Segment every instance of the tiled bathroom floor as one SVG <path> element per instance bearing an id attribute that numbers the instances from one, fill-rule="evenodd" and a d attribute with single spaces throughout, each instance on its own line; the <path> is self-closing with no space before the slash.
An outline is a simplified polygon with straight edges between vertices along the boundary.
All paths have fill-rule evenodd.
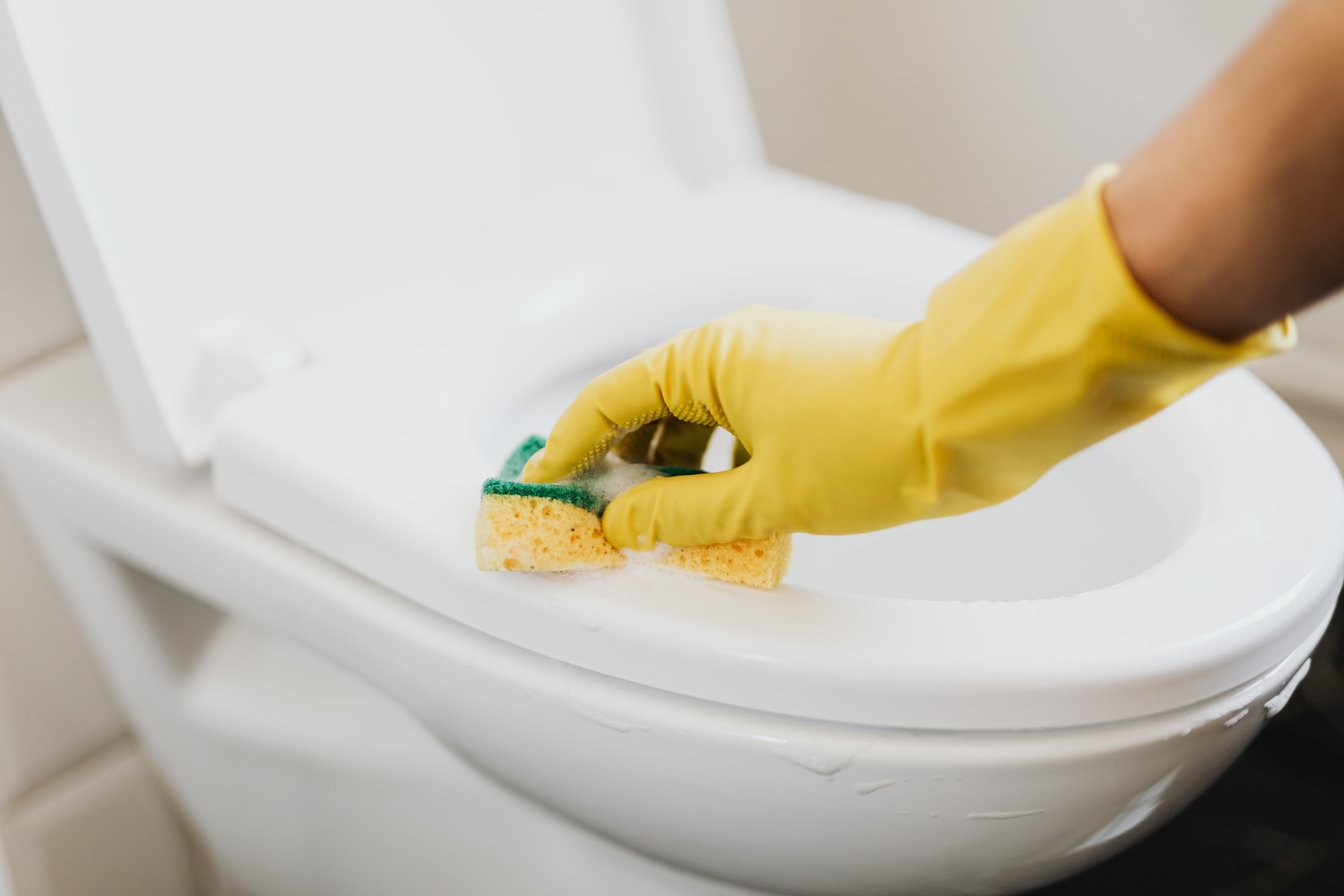
<path id="1" fill-rule="evenodd" d="M 1314 657 L 1313 668 L 1286 709 L 1269 724 L 1238 761 L 1204 795 L 1163 829 L 1110 861 L 1065 882 L 1035 891 L 1035 896 L 1131 896 L 1138 893 L 1189 894 L 1195 896 L 1337 896 L 1344 893 L 1344 621 L 1339 610 Z M 1295 406 L 1344 467 L 1344 418 L 1315 407 Z"/>

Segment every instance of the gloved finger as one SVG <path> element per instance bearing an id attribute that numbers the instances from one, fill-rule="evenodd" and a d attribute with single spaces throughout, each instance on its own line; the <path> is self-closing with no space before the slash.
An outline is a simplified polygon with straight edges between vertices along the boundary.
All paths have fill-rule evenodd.
<path id="1" fill-rule="evenodd" d="M 755 477 L 749 465 L 722 472 L 659 478 L 640 484 L 616 498 L 607 508 L 602 518 L 605 537 L 617 548 L 650 549 L 658 542 L 684 546 L 727 542 L 743 537 L 761 537 L 770 533 L 756 513 L 752 495 L 755 488 Z"/>
<path id="2" fill-rule="evenodd" d="M 649 422 L 669 415 L 660 386 L 655 382 L 646 353 L 616 366 L 588 383 L 554 425 L 545 447 L 530 459 L 522 472 L 521 479 L 525 482 L 549 482 L 572 476 L 589 468 L 605 455 L 617 438 Z"/>
<path id="3" fill-rule="evenodd" d="M 714 430 L 714 426 L 687 422 L 674 417 L 665 417 L 660 420 L 644 425 L 620 439 L 612 450 L 618 457 L 629 462 L 663 466 L 697 468 L 701 466 L 706 448 Z"/>

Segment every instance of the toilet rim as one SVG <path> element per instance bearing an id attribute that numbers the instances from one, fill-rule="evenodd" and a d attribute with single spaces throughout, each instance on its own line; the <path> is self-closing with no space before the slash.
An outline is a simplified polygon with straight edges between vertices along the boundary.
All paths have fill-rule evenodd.
<path id="1" fill-rule="evenodd" d="M 698 656 L 682 648 L 679 659 L 692 664 L 678 669 L 669 656 L 622 634 L 624 620 L 613 615 L 603 619 L 581 616 L 595 605 L 570 600 L 602 586 L 610 597 L 620 598 L 621 574 L 578 579 L 488 575 L 463 568 L 446 577 L 453 585 L 468 586 L 472 603 L 487 607 L 493 598 L 514 602 L 522 592 L 530 591 L 528 622 L 536 629 L 551 629 L 581 636 L 550 651 L 538 641 L 525 646 L 534 652 L 603 674 L 614 682 L 623 680 L 731 706 L 763 710 L 810 721 L 838 721 L 907 729 L 968 730 L 1036 729 L 1089 724 L 1084 719 L 1072 700 L 1099 702 L 1110 697 L 1109 713 L 1091 712 L 1093 722 L 1114 722 L 1155 714 L 1133 707 L 1126 713 L 1116 699 L 1116 684 L 1142 695 L 1163 684 L 1162 673 L 1178 674 L 1190 667 L 1190 656 L 1167 651 L 1165 667 L 1155 660 L 1138 676 L 1123 680 L 1076 676 L 1068 681 L 1046 682 L 1047 687 L 1035 691 L 1010 667 L 994 670 L 983 666 L 960 676 L 951 668 L 928 668 L 911 689 L 907 680 L 856 682 L 853 677 L 823 680 L 824 669 L 798 667 L 769 669 L 764 657 L 734 657 L 722 649 L 726 644 L 669 638 L 672 647 L 699 646 Z M 1324 579 L 1318 578 L 1268 604 L 1262 619 L 1248 619 L 1239 632 L 1209 631 L 1206 655 L 1222 672 L 1248 658 L 1237 652 L 1238 647 L 1266 656 L 1278 653 L 1278 663 L 1311 648 L 1328 617 L 1335 590 L 1316 588 Z M 776 618 L 782 622 L 799 621 L 794 607 L 773 605 L 769 594 L 718 585 L 714 590 L 720 604 L 748 623 Z M 942 605 L 900 602 L 900 611 L 924 609 L 924 619 L 982 610 L 992 615 L 1010 604 Z M 19 429 L 16 444 L 40 463 L 69 463 L 74 451 L 49 451 L 46 442 L 29 440 Z M 61 373 L 71 370 L 90 375 L 56 384 L 87 390 L 93 367 L 87 356 L 77 356 L 75 366 L 60 360 Z M 59 481 L 76 483 L 69 488 L 85 488 L 79 477 L 91 476 L 105 488 L 114 481 L 107 473 L 80 461 L 77 476 L 61 475 Z M 393 593 L 451 617 L 458 616 L 425 595 L 394 588 Z M 519 647 L 527 640 L 501 628 L 473 624 L 468 626 Z M 313 608 L 299 588 L 301 603 L 274 610 L 300 628 L 305 604 Z M 1263 389 L 1247 378 L 1241 387 L 1227 390 L 1232 398 L 1252 398 Z M 626 655 L 601 655 L 593 648 L 600 643 L 629 648 Z M 286 591 L 277 587 L 265 598 L 267 606 L 284 602 Z M 1341 502 L 1336 483 L 1327 503 L 1337 514 Z M 297 562 L 303 552 L 286 543 L 281 553 Z M 163 475 L 143 473 L 144 481 L 162 489 Z M 247 534 L 242 519 L 219 530 Z M 113 491 L 118 502 L 135 493 L 119 484 Z M 155 501 L 183 502 L 171 488 Z M 697 620 L 670 615 L 662 621 L 670 625 Z M 1174 710 L 1203 701 L 1168 700 Z M 1237 690 L 1210 686 L 1206 698 Z M 231 536 L 223 540 L 231 549 L 248 539 Z M 304 562 L 324 567 L 332 561 L 314 556 Z M 308 581 L 323 581 L 316 568 L 311 576 L 296 568 Z M 624 604 L 598 600 L 607 610 L 624 608 Z M 928 696 L 927 706 L 910 701 L 912 696 Z M 1054 721 L 1042 719 L 1042 708 L 1055 712 Z M 195 497 L 180 509 L 190 517 Z M 944 720 L 935 718 L 938 708 L 951 711 Z M 122 451 L 115 461 L 124 465 L 129 452 Z M 1324 576 L 1330 571 L 1324 564 L 1314 571 Z M 1256 672 L 1268 673 L 1277 663 L 1271 663 Z M 135 558 L 139 549 L 126 548 L 128 557 Z M 1338 538 L 1337 527 L 1322 537 Z M 976 678 L 970 672 L 1000 673 Z M 267 538 L 264 543 L 284 544 L 279 539 Z M 202 525 L 202 533 L 221 528 Z M 1240 645 L 1228 636 L 1242 635 Z"/>
<path id="2" fill-rule="evenodd" d="M 815 719 L 935 729 L 1041 728 L 1110 722 L 1179 708 L 1240 686 L 1272 668 L 1318 631 L 1330 612 L 1343 575 L 1339 545 L 1344 544 L 1344 509 L 1338 477 L 1312 436 L 1251 375 L 1238 372 L 1211 384 L 1171 413 L 1209 440 L 1218 434 L 1217 420 L 1236 407 L 1248 424 L 1285 430 L 1267 446 L 1238 442 L 1239 450 L 1213 457 L 1205 470 L 1207 502 L 1188 537 L 1160 562 L 1136 576 L 1090 592 L 1019 602 L 950 602 L 814 591 L 786 584 L 776 593 L 760 593 L 640 571 L 590 574 L 581 577 L 513 576 L 461 571 L 488 594 L 542 603 L 588 632 L 586 651 L 561 651 L 530 637 L 528 646 L 594 671 L 704 698 Z M 1265 453 L 1279 453 L 1277 472 L 1252 483 L 1238 482 L 1246 466 L 1260 467 Z M 1291 484 L 1315 483 L 1307 493 Z"/>
<path id="3" fill-rule="evenodd" d="M 1248 372 L 1226 373 L 1152 419 L 1063 464 L 1089 464 L 1089 455 L 1141 444 L 1167 456 L 1197 488 L 1182 542 L 1140 573 L 1091 590 L 1026 601 L 934 601 L 789 587 L 765 593 L 637 569 L 565 576 L 486 574 L 473 567 L 474 514 L 481 482 L 523 433 L 510 415 L 517 399 L 561 371 L 572 374 L 629 354 L 747 294 L 772 291 L 787 270 L 789 240 L 816 242 L 813 228 L 774 237 L 754 260 L 736 243 L 728 253 L 694 256 L 699 272 L 677 281 L 678 265 L 629 261 L 629 276 L 604 266 L 603 282 L 540 292 L 550 305 L 512 307 L 499 318 L 419 304 L 412 319 L 422 341 L 397 333 L 386 349 L 333 359 L 234 403 L 220 421 L 213 479 L 226 504 L 420 604 L 504 641 L 591 671 L 674 693 L 814 720 L 941 730 L 1046 728 L 1108 722 L 1172 710 L 1236 688 L 1271 669 L 1308 639 L 1331 610 L 1344 566 L 1344 493 L 1334 464 L 1304 424 Z M 918 317 L 931 279 L 982 247 L 984 238 L 953 231 L 910 210 L 839 197 L 807 186 L 807 199 L 775 191 L 800 220 L 826 221 L 827 230 L 847 228 L 841 249 L 817 251 L 800 263 L 818 269 L 866 270 L 882 286 L 881 313 Z M 593 332 L 571 329 L 590 312 L 617 308 L 627 316 Z M 370 466 L 370 458 L 396 458 L 413 472 L 388 472 Z M 639 287 L 640 302 L 621 304 L 623 284 Z M 845 296 L 845 308 L 871 311 L 864 297 Z M 503 440 L 485 445 L 482 420 Z M 921 269 L 917 254 L 945 253 Z"/>

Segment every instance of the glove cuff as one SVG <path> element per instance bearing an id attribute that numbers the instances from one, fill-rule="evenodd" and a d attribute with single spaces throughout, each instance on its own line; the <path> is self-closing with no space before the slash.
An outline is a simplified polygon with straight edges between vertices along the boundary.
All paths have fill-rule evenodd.
<path id="1" fill-rule="evenodd" d="M 1096 236 L 1096 250 L 1107 258 L 1117 280 L 1115 294 L 1128 300 L 1118 304 L 1116 324 L 1133 333 L 1143 333 L 1145 341 L 1165 346 L 1174 353 L 1204 358 L 1213 363 L 1228 366 L 1274 354 L 1295 346 L 1298 331 L 1292 316 L 1287 316 L 1234 342 L 1225 342 L 1194 329 L 1178 320 L 1149 296 L 1133 275 L 1114 234 L 1104 200 L 1105 186 L 1121 172 L 1118 165 L 1106 164 L 1094 168 L 1085 179 L 1083 188 L 1075 199 L 1081 206 L 1080 211 L 1089 218 L 1087 230 Z"/>

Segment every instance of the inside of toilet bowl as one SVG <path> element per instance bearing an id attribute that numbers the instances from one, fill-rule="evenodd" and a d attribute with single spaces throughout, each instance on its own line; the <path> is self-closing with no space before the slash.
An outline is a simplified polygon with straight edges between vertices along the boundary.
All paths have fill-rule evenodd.
<path id="1" fill-rule="evenodd" d="M 1094 447 L 1058 465 L 1029 490 L 1000 505 L 963 516 L 918 522 L 879 532 L 847 536 L 796 535 L 787 585 L 871 596 L 948 601 L 1016 601 L 1052 598 L 1081 593 L 1133 578 L 1162 561 L 1186 539 L 1198 516 L 1199 500 L 1197 478 L 1154 465 L 1177 463 L 1144 433 L 1131 431 Z M 482 431 L 482 456 L 503 459 L 524 435 L 545 434 L 566 405 L 590 379 L 620 358 L 560 373 L 504 403 Z M 704 464 L 709 469 L 724 469 L 731 451 L 731 438 L 717 431 Z"/>

